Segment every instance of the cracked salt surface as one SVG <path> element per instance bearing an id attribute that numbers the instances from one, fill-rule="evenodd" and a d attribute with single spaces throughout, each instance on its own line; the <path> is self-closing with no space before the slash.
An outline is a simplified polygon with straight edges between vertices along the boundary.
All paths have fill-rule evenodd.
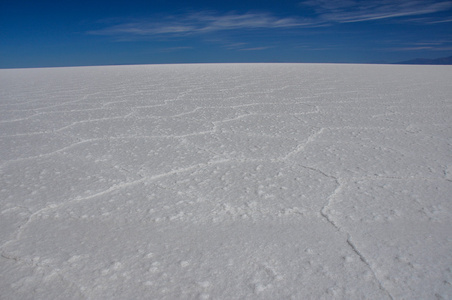
<path id="1" fill-rule="evenodd" d="M 224 64 L 220 65 L 166 65 L 0 70 L 0 299 L 187 299 L 448 299 L 452 298 L 452 201 L 452 90 L 450 83 L 452 68 L 445 66 L 321 65 L 286 64 Z"/>

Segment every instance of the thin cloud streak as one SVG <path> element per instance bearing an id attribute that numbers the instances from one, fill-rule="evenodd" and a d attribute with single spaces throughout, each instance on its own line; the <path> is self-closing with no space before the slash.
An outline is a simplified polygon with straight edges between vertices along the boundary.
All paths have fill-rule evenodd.
<path id="1" fill-rule="evenodd" d="M 452 22 L 452 18 L 448 19 L 447 19 L 436 21 L 432 21 L 426 23 L 430 24 L 434 24 L 447 23 Z"/>
<path id="2" fill-rule="evenodd" d="M 266 50 L 274 47 L 266 46 L 268 47 L 260 47 L 248 48 L 240 49 L 240 51 L 259 51 Z"/>
<path id="3" fill-rule="evenodd" d="M 425 46 L 421 47 L 413 47 L 395 48 L 391 48 L 387 50 L 390 51 L 419 51 L 423 50 L 436 51 L 450 51 L 452 50 L 452 46 L 448 47 L 432 47 Z"/>
<path id="4" fill-rule="evenodd" d="M 420 15 L 433 13 L 447 10 L 452 7 L 452 1 L 435 2 L 427 0 L 382 0 L 368 1 L 346 0 L 308 0 L 300 3 L 301 5 L 309 7 L 315 11 L 319 18 L 327 22 L 347 23 L 368 21 L 393 18 Z"/>

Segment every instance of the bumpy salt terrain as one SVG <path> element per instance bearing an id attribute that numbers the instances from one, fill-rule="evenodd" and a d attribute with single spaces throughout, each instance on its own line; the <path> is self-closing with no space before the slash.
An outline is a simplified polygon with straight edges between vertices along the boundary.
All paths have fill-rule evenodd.
<path id="1" fill-rule="evenodd" d="M 166 65 L 0 70 L 0 248 L 0 299 L 374 299 L 452 299 L 452 66 L 438 66 L 259 64 L 225 64 L 221 65 Z"/>

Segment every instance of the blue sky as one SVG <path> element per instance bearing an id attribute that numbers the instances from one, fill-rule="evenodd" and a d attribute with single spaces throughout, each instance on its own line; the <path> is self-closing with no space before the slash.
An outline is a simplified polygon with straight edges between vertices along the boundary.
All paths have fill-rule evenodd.
<path id="1" fill-rule="evenodd" d="M 302 0 L 298 1 L 286 0 L 272 1 L 266 0 L 216 1 L 212 0 L 180 1 L 163 0 L 145 1 L 92 1 L 78 0 L 41 1 L 0 0 L 0 68 L 127 64 L 234 62 L 281 62 L 356 63 L 393 62 L 421 57 L 434 58 L 452 55 L 452 0 L 367 0 Z"/>

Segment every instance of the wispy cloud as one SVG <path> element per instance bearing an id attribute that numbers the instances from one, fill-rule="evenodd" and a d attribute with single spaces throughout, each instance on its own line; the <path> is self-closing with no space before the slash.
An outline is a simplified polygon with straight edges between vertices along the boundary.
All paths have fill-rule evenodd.
<path id="1" fill-rule="evenodd" d="M 367 1 L 351 0 L 305 0 L 300 4 L 311 8 L 317 13 L 318 17 L 326 22 L 333 22 L 344 23 L 359 22 L 392 18 L 401 17 L 421 15 L 433 13 L 447 10 L 452 7 L 452 1 L 415 0 L 371 0 Z"/>
<path id="2" fill-rule="evenodd" d="M 422 41 L 411 43 L 406 44 L 399 47 L 394 47 L 386 49 L 386 50 L 391 51 L 419 51 L 423 50 L 436 51 L 448 51 L 452 50 L 452 42 L 448 40 L 438 40 L 434 41 Z"/>
<path id="3" fill-rule="evenodd" d="M 170 52 L 181 51 L 186 50 L 193 49 L 193 47 L 187 46 L 180 46 L 178 47 L 170 47 L 164 48 L 159 51 L 164 52 Z"/>
<path id="4" fill-rule="evenodd" d="M 437 47 L 425 46 L 421 46 L 419 47 L 409 47 L 391 48 L 387 50 L 392 51 L 419 51 L 423 50 L 436 51 L 450 51 L 452 50 L 452 46 Z"/>
<path id="5" fill-rule="evenodd" d="M 307 26 L 315 26 L 317 22 L 313 20 L 296 18 L 281 18 L 265 13 L 227 14 L 221 15 L 210 12 L 199 12 L 178 16 L 177 18 L 173 17 L 169 17 L 158 20 L 144 20 L 122 23 L 96 30 L 86 32 L 92 35 L 123 36 L 145 36 L 168 35 L 181 36 L 185 35 L 206 33 L 220 31 L 241 29 L 278 28 L 291 28 Z"/>
<path id="6" fill-rule="evenodd" d="M 409 22 L 426 25 L 431 24 L 451 22 L 452 19 L 444 14 L 439 19 L 434 13 L 452 10 L 452 0 L 303 0 L 299 3 L 303 9 L 305 17 L 300 16 L 282 17 L 269 13 L 257 12 L 239 13 L 221 13 L 210 11 L 194 12 L 169 16 L 154 16 L 144 19 L 112 20 L 102 23 L 98 23 L 99 29 L 85 32 L 90 35 L 110 36 L 117 41 L 131 41 L 152 39 L 167 40 L 186 37 L 201 37 L 204 41 L 222 44 L 226 48 L 236 50 L 255 51 L 268 49 L 264 47 L 257 47 L 237 37 L 235 33 L 261 29 L 265 29 L 268 35 L 268 29 L 278 30 L 282 29 L 286 31 L 290 29 L 298 30 L 306 28 L 327 27 L 340 23 L 351 23 L 375 20 L 396 19 L 391 22 Z M 406 45 L 405 51 L 414 50 L 427 50 L 440 47 L 440 45 Z M 233 31 L 235 35 L 219 33 Z"/>
<path id="7" fill-rule="evenodd" d="M 273 47 L 267 46 L 263 47 L 259 47 L 249 48 L 239 49 L 242 51 L 259 51 L 266 50 L 271 48 Z"/>
<path id="8" fill-rule="evenodd" d="M 445 19 L 435 20 L 431 21 L 433 20 L 427 22 L 428 24 L 432 24 L 447 23 L 452 22 L 452 18 L 449 18 Z"/>

